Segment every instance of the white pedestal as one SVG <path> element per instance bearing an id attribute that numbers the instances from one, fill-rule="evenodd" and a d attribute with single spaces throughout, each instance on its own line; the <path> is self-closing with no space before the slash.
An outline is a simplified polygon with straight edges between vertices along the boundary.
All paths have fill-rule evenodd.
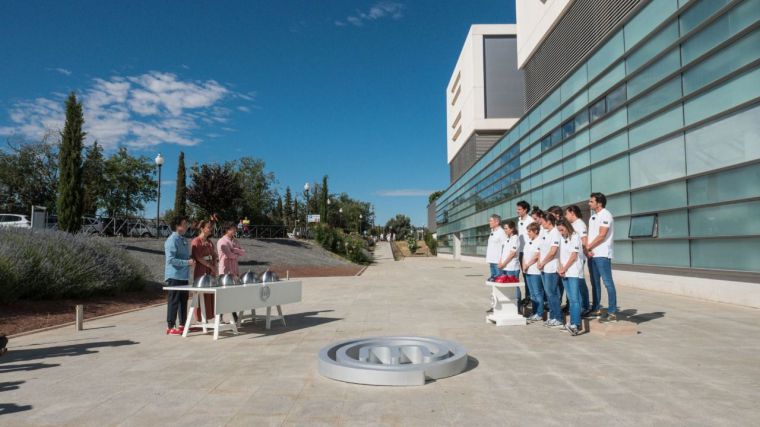
<path id="1" fill-rule="evenodd" d="M 498 326 L 506 326 L 527 325 L 526 319 L 522 315 L 518 313 L 517 300 L 517 292 L 521 283 L 498 283 L 486 281 L 486 285 L 492 288 L 491 303 L 494 312 L 486 315 L 486 323 L 491 322 Z"/>

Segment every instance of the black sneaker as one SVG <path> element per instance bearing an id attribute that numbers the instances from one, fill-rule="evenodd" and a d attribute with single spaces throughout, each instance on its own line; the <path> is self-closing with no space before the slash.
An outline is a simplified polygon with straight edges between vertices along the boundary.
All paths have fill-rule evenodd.
<path id="1" fill-rule="evenodd" d="M 488 309 L 486 312 L 486 313 L 491 314 L 489 313 L 493 313 L 494 309 L 493 311 L 493 308 Z"/>
<path id="2" fill-rule="evenodd" d="M 582 316 L 585 318 L 597 318 L 601 316 L 602 315 L 602 311 L 600 310 L 591 310 Z"/>

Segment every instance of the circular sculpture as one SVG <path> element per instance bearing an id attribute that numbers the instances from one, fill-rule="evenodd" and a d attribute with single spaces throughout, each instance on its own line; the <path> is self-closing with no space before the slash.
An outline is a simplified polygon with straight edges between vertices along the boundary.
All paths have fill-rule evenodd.
<path id="1" fill-rule="evenodd" d="M 323 376 L 340 381 L 362 384 L 377 385 L 397 385 L 401 386 L 424 385 L 427 379 L 439 379 L 459 374 L 466 368 L 468 359 L 467 351 L 463 346 L 451 341 L 428 337 L 392 336 L 350 340 L 334 343 L 320 350 L 319 355 L 319 371 Z"/>

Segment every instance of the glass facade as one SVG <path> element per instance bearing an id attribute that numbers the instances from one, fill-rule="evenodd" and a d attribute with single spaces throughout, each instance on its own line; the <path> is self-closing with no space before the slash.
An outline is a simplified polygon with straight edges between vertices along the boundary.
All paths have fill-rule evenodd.
<path id="1" fill-rule="evenodd" d="M 584 210 L 590 191 L 604 192 L 608 197 L 608 207 L 616 219 L 615 263 L 760 272 L 760 263 L 749 260 L 760 251 L 760 224 L 754 216 L 760 205 L 760 0 L 727 1 L 713 0 L 658 0 L 645 3 L 562 81 L 438 199 L 436 212 L 437 230 L 444 252 L 453 252 L 453 235 L 461 238 L 461 255 L 483 256 L 488 238 L 487 219 L 491 213 L 514 219 L 516 202 L 522 199 L 539 206 L 579 204 Z"/>

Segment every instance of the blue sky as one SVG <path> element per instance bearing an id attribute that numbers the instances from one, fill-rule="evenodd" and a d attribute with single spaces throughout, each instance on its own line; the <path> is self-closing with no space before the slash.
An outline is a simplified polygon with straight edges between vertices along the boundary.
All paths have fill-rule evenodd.
<path id="1" fill-rule="evenodd" d="M 408 214 L 416 225 L 425 224 L 428 193 L 447 186 L 445 114 L 445 89 L 470 23 L 514 23 L 514 2 L 509 0 L 457 1 L 311 1 L 171 1 L 130 2 L 60 1 L 0 2 L 0 139 L 16 134 L 37 140 L 46 130 L 62 127 L 62 98 L 75 89 L 84 102 L 89 143 L 96 138 L 110 150 L 125 144 L 134 153 L 155 157 L 160 151 L 167 159 L 163 173 L 162 208 L 172 206 L 178 151 L 185 151 L 188 164 L 252 156 L 264 159 L 278 180 L 278 188 L 298 188 L 329 174 L 331 192 L 344 192 L 374 204 L 379 224 L 398 213 Z M 154 204 L 145 210 L 153 216 Z"/>

